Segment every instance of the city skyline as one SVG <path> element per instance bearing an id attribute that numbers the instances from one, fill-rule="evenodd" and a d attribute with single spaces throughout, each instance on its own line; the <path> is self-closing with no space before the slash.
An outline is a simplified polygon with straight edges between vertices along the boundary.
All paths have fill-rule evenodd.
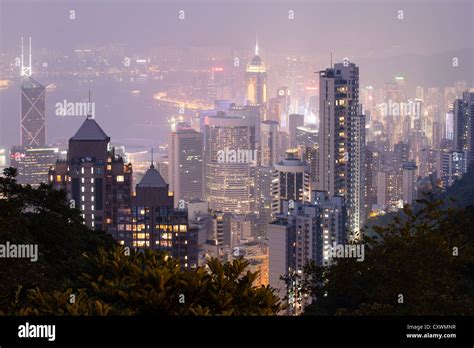
<path id="1" fill-rule="evenodd" d="M 87 315 L 310 316 L 361 316 L 471 315 L 474 307 L 472 267 L 474 203 L 474 4 L 472 0 L 360 1 L 197 1 L 41 1 L 0 0 L 0 263 L 0 274 L 6 285 L 0 284 L 0 315 L 59 314 Z M 35 264 L 26 263 L 21 242 L 35 247 Z"/>

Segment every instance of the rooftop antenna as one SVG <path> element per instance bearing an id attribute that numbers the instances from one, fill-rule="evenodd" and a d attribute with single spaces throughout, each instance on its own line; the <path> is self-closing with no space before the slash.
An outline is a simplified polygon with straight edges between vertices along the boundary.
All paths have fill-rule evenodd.
<path id="1" fill-rule="evenodd" d="M 255 51 L 255 55 L 258 56 L 259 54 L 258 39 L 257 33 L 256 35 L 256 42 Z"/>
<path id="2" fill-rule="evenodd" d="M 330 54 L 330 67 L 332 70 L 333 66 L 333 62 L 332 51 Z"/>
<path id="3" fill-rule="evenodd" d="M 91 92 L 89 88 L 89 96 L 88 101 L 89 99 L 88 106 L 87 119 L 90 119 L 92 116 L 91 111 L 90 107 L 91 109 Z"/>
<path id="4" fill-rule="evenodd" d="M 25 66 L 24 61 L 24 41 L 22 36 L 21 38 L 21 76 L 25 76 L 30 77 L 32 74 L 32 70 L 31 61 L 32 63 L 31 37 L 29 37 L 29 62 L 28 66 Z"/>
<path id="5" fill-rule="evenodd" d="M 151 164 L 150 168 L 153 169 L 154 169 L 153 153 L 153 146 L 151 149 Z"/>

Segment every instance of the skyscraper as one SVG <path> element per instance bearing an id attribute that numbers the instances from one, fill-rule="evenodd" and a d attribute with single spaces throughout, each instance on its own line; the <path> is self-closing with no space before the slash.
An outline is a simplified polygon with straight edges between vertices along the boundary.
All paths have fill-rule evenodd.
<path id="1" fill-rule="evenodd" d="M 45 105 L 45 96 L 46 88 L 41 84 L 32 78 L 31 45 L 31 37 L 29 41 L 29 65 L 25 66 L 23 50 L 23 37 L 22 40 L 21 67 L 21 125 L 20 129 L 21 137 L 20 141 L 22 146 L 45 147 L 46 141 L 45 130 L 46 126 Z"/>
<path id="2" fill-rule="evenodd" d="M 155 168 L 152 164 L 136 187 L 136 195 L 132 198 L 131 209 L 131 222 L 133 234 L 133 247 L 148 248 L 169 252 L 171 256 L 179 261 L 182 268 L 193 268 L 197 267 L 198 259 L 198 228 L 190 228 L 188 221 L 188 211 L 184 209 L 174 209 L 173 204 L 173 194 L 169 190 L 169 186 Z"/>
<path id="3" fill-rule="evenodd" d="M 272 204 L 272 214 L 275 216 L 282 212 L 284 201 L 303 202 L 309 202 L 310 198 L 310 173 L 309 166 L 302 159 L 298 158 L 295 151 L 289 150 L 286 158 L 275 165 L 274 176 L 272 184 L 272 193 L 273 197 Z"/>
<path id="4" fill-rule="evenodd" d="M 261 166 L 267 167 L 271 167 L 275 165 L 278 161 L 280 148 L 279 139 L 279 122 L 271 120 L 262 121 L 260 129 L 261 137 L 260 135 L 261 153 Z"/>
<path id="5" fill-rule="evenodd" d="M 300 313 L 305 302 L 300 293 L 301 279 L 293 278 L 289 283 L 281 280 L 281 276 L 303 275 L 303 270 L 309 261 L 314 261 L 317 266 L 325 266 L 332 263 L 331 249 L 334 243 L 341 245 L 346 243 L 345 226 L 346 217 L 343 197 L 330 197 L 324 192 L 314 190 L 311 194 L 311 202 L 298 202 L 292 205 L 285 201 L 281 213 L 268 226 L 269 263 L 270 285 L 277 290 L 277 294 L 282 300 L 286 295 L 289 306 L 289 314 L 296 314 Z"/>
<path id="6" fill-rule="evenodd" d="M 42 183 L 48 183 L 48 175 L 50 167 L 54 165 L 58 159 L 59 155 L 59 149 L 54 147 L 30 147 L 14 146 L 11 150 L 10 160 L 11 166 L 18 169 L 17 183 L 22 184 L 28 184 L 33 187 L 37 187 Z"/>
<path id="7" fill-rule="evenodd" d="M 171 191 L 174 193 L 174 204 L 176 208 L 180 200 L 189 201 L 195 199 L 204 199 L 204 193 L 203 140 L 203 134 L 192 129 L 182 127 L 171 133 L 171 141 L 169 149 L 169 183 Z"/>
<path id="8" fill-rule="evenodd" d="M 319 153 L 318 180 L 318 190 L 327 191 L 330 196 L 337 195 L 343 196 L 346 201 L 349 220 L 349 228 L 352 233 L 359 233 L 363 223 L 364 209 L 364 184 L 365 120 L 358 102 L 359 84 L 359 68 L 353 63 L 337 63 L 334 67 L 321 71 L 319 84 L 320 96 Z"/>
<path id="9" fill-rule="evenodd" d="M 220 210 L 233 213 L 244 214 L 251 212 L 253 204 L 251 195 L 254 184 L 251 174 L 251 166 L 256 164 L 255 148 L 256 130 L 254 118 L 237 115 L 218 114 L 214 116 L 206 116 L 205 121 L 206 191 L 206 198 L 212 210 Z"/>
<path id="10" fill-rule="evenodd" d="M 246 96 L 247 104 L 254 105 L 265 105 L 267 101 L 267 74 L 265 66 L 262 60 L 259 55 L 259 50 L 258 43 L 257 41 L 255 49 L 255 55 L 252 59 L 247 66 L 246 73 Z"/>
<path id="11" fill-rule="evenodd" d="M 84 221 L 90 228 L 106 231 L 110 228 L 114 229 L 118 222 L 119 212 L 130 208 L 132 181 L 132 165 L 124 163 L 123 158 L 115 154 L 114 148 L 109 150 L 110 137 L 104 132 L 94 119 L 88 117 L 73 137 L 69 141 L 67 161 L 58 160 L 49 173 L 49 179 L 55 189 L 64 189 L 75 206 L 81 210 Z"/>
<path id="12" fill-rule="evenodd" d="M 304 115 L 298 114 L 293 114 L 289 115 L 289 123 L 288 130 L 289 134 L 290 148 L 295 148 L 297 145 L 297 140 L 296 142 L 297 134 L 297 128 L 303 126 L 304 126 Z"/>
<path id="13" fill-rule="evenodd" d="M 416 197 L 416 189 L 415 176 L 415 172 L 417 168 L 416 164 L 413 162 L 408 162 L 403 164 L 402 171 L 402 198 L 404 204 L 412 204 Z"/>
<path id="14" fill-rule="evenodd" d="M 463 153 L 465 163 L 464 166 L 464 172 L 471 165 L 474 163 L 474 93 L 470 92 L 463 92 L 463 99 L 455 99 L 453 110 L 454 121 L 453 130 L 454 150 Z"/>

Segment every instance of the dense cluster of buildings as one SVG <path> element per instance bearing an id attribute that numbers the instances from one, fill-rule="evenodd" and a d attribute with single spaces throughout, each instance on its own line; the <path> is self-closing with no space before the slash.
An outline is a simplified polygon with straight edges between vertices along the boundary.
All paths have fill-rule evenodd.
<path id="1" fill-rule="evenodd" d="M 110 138 L 93 118 L 88 117 L 70 140 L 66 153 L 45 145 L 45 88 L 31 77 L 31 69 L 22 70 L 21 102 L 21 145 L 11 150 L 11 164 L 19 169 L 19 182 L 35 185 L 45 182 L 65 191 L 90 228 L 108 232 L 122 245 L 134 248 L 148 248 L 166 251 L 179 260 L 182 268 L 202 266 L 210 255 L 227 261 L 242 256 L 249 261 L 251 269 L 260 272 L 255 285 L 271 285 L 288 305 L 287 314 L 298 314 L 306 303 L 299 293 L 302 270 L 310 260 L 323 267 L 335 262 L 333 249 L 337 246 L 358 243 L 368 218 L 412 204 L 423 189 L 450 186 L 465 173 L 474 160 L 474 93 L 461 83 L 445 93 L 445 103 L 439 89 L 417 87 L 415 99 L 408 99 L 404 78 L 398 77 L 378 91 L 369 86 L 360 90 L 358 65 L 345 60 L 319 72 L 319 100 L 318 123 L 295 110 L 290 94 L 293 87 L 279 87 L 274 97 L 268 93 L 268 73 L 257 46 L 245 72 L 245 101 L 243 105 L 227 100 L 216 100 L 214 109 L 201 111 L 189 118 L 175 123 L 170 134 L 167 159 L 150 160 L 149 169 L 136 181 L 132 164 L 110 144 Z M 217 94 L 220 86 L 213 67 L 211 81 Z"/>

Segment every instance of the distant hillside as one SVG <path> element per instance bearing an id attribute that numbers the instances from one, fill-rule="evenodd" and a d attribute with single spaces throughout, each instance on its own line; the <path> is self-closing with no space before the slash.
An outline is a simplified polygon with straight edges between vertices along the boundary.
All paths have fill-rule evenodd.
<path id="1" fill-rule="evenodd" d="M 438 198 L 444 201 L 446 206 L 454 205 L 461 208 L 470 206 L 474 206 L 474 166 L 471 166 L 467 173 L 444 192 L 435 194 L 435 198 Z M 403 217 L 403 213 L 399 212 L 394 212 L 371 219 L 366 222 L 366 234 L 373 235 L 373 226 L 378 225 L 385 225 L 391 222 L 396 215 Z M 417 205 L 416 203 L 412 206 L 416 211 Z"/>
<path id="2" fill-rule="evenodd" d="M 455 205 L 459 207 L 465 207 L 474 205 L 474 166 L 471 166 L 467 173 L 463 177 L 448 188 L 446 192 L 440 195 L 440 198 L 446 201 L 452 199 Z"/>

